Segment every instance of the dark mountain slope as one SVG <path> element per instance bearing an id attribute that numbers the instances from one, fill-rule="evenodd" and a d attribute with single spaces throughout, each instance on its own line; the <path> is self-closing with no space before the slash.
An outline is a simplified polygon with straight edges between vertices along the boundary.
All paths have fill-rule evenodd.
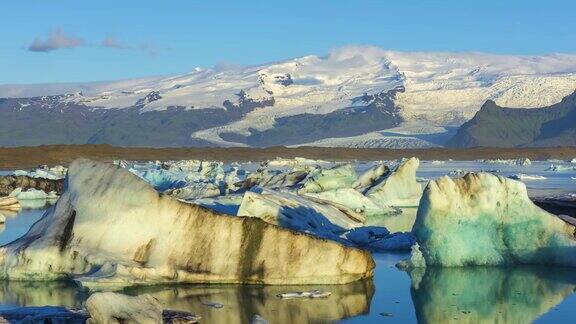
<path id="1" fill-rule="evenodd" d="M 501 107 L 491 100 L 487 101 L 471 120 L 462 125 L 454 137 L 448 141 L 447 146 L 460 148 L 481 146 L 488 147 L 519 147 L 542 146 L 576 146 L 576 91 L 558 103 L 548 107 L 528 109 L 510 108 Z"/>

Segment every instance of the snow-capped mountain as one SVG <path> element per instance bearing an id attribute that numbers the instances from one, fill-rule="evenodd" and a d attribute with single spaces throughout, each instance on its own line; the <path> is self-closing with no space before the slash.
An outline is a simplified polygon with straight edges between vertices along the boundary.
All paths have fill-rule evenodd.
<path id="1" fill-rule="evenodd" d="M 182 75 L 110 82 L 37 86 L 0 86 L 0 97 L 10 98 L 0 100 L 0 113 L 5 121 L 4 130 L 16 128 L 15 120 L 22 120 L 18 114 L 42 115 L 48 133 L 59 131 L 48 127 L 54 120 L 63 123 L 62 118 L 73 120 L 72 124 L 82 129 L 83 136 L 75 136 L 73 141 L 65 134 L 50 134 L 44 137 L 46 144 L 57 142 L 73 142 L 108 143 L 119 145 L 160 146 L 201 145 L 252 146 L 301 145 L 372 147 L 424 147 L 440 145 L 453 134 L 452 130 L 472 117 L 488 98 L 505 107 L 545 107 L 556 103 L 576 89 L 576 55 L 510 56 L 475 53 L 456 53 L 394 52 L 372 47 L 347 47 L 332 51 L 325 57 L 307 56 L 274 63 L 248 67 L 231 67 L 199 68 Z M 15 135 L 0 131 L 0 145 L 44 144 L 37 141 L 28 144 L 31 134 L 22 134 L 22 139 L 6 138 Z M 92 125 L 82 127 L 88 119 Z"/>

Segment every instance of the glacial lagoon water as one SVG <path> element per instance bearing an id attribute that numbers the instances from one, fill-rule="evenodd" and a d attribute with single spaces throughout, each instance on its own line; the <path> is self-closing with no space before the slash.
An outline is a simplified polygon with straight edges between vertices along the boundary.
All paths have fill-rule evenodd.
<path id="1" fill-rule="evenodd" d="M 408 256 L 404 253 L 374 254 L 376 265 L 375 278 L 346 285 L 322 286 L 193 285 L 141 287 L 126 289 L 122 293 L 133 295 L 147 293 L 153 295 L 169 308 L 194 312 L 202 316 L 204 323 L 248 323 L 254 315 L 260 315 L 271 323 L 318 323 L 333 322 L 356 323 L 413 323 L 471 323 L 486 322 L 525 323 L 529 322 L 554 323 L 573 322 L 573 311 L 576 307 L 576 270 L 569 268 L 525 266 L 512 268 L 455 268 L 447 269 L 433 268 L 409 273 L 396 269 L 395 264 Z M 545 176 L 546 180 L 526 181 L 531 196 L 537 196 L 570 193 L 576 192 L 575 170 L 562 172 L 546 171 L 551 162 L 535 162 L 528 167 L 470 162 L 456 162 L 438 163 L 424 162 L 418 174 L 422 179 L 433 179 L 458 169 L 473 171 L 496 171 L 505 176 L 520 173 Z M 81 306 L 89 293 L 70 283 L 56 282 L 0 282 L 0 309 L 28 306 L 54 305 Z M 8 215 L 0 236 L 0 244 L 5 244 L 21 236 L 43 213 L 45 209 L 23 209 L 20 213 Z M 381 223 L 392 231 L 410 230 L 417 209 L 405 209 L 403 215 L 385 218 Z M 279 292 L 319 289 L 333 292 L 329 298 L 312 300 L 304 299 L 283 300 L 276 297 Z M 222 303 L 224 308 L 210 308 L 209 303 Z"/>

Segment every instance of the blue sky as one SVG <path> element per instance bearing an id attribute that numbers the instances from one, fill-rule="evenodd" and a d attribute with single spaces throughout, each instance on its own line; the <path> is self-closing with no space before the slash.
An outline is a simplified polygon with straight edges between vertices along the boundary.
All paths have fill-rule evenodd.
<path id="1" fill-rule="evenodd" d="M 15 83 L 72 82 L 120 79 L 187 72 L 197 66 L 209 67 L 218 64 L 255 64 L 311 54 L 323 55 L 333 48 L 349 45 L 372 45 L 392 50 L 417 51 L 475 51 L 512 54 L 576 53 L 576 1 L 568 0 L 529 1 L 497 0 L 469 1 L 465 0 L 425 1 L 404 0 L 386 1 L 367 0 L 345 1 L 331 0 L 285 1 L 203 1 L 181 0 L 147 1 L 29 0 L 3 2 L 0 24 L 3 39 L 0 43 L 0 84 Z"/>

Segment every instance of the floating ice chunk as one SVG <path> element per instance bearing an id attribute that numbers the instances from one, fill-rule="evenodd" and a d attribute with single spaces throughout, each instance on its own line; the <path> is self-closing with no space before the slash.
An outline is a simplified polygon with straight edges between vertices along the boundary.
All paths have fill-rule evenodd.
<path id="1" fill-rule="evenodd" d="M 311 172 L 303 182 L 303 187 L 298 191 L 301 193 L 311 193 L 343 188 L 351 188 L 357 177 L 356 172 L 352 164 L 346 164 L 327 169 L 318 169 Z"/>
<path id="2" fill-rule="evenodd" d="M 245 193 L 242 202 L 238 211 L 238 216 L 245 216 L 261 218 L 268 223 L 281 226 L 299 231 L 313 234 L 320 237 L 336 240 L 340 240 L 339 235 L 349 229 L 363 225 L 363 216 L 344 206 L 327 201 L 317 200 L 313 201 L 297 195 L 285 192 L 280 192 L 258 187 L 250 191 Z"/>
<path id="3" fill-rule="evenodd" d="M 22 190 L 22 188 L 18 188 L 10 193 L 9 197 L 14 197 L 20 201 L 27 200 L 38 200 L 57 199 L 58 195 L 53 191 L 48 193 L 37 189 L 31 188 L 27 190 Z"/>
<path id="4" fill-rule="evenodd" d="M 400 163 L 393 171 L 386 175 L 376 185 L 372 187 L 366 192 L 366 196 L 375 201 L 381 204 L 400 207 L 417 206 L 422 194 L 422 186 L 416 181 L 416 174 L 419 164 L 419 160 L 413 157 Z"/>
<path id="5" fill-rule="evenodd" d="M 434 160 L 430 162 L 431 164 L 436 165 L 441 165 L 446 163 L 446 161 L 438 160 Z"/>
<path id="6" fill-rule="evenodd" d="M 276 296 L 283 299 L 305 298 L 326 298 L 330 296 L 332 292 L 316 290 L 311 291 L 297 292 L 293 292 L 281 293 Z"/>
<path id="7" fill-rule="evenodd" d="M 341 189 L 331 190 L 318 193 L 306 193 L 302 195 L 307 198 L 314 198 L 332 202 L 336 204 L 343 205 L 356 212 L 363 215 L 368 222 L 373 218 L 375 219 L 385 215 L 398 214 L 398 209 L 390 207 L 373 200 L 363 195 L 359 192 L 351 188 L 343 188 Z"/>
<path id="8" fill-rule="evenodd" d="M 45 166 L 32 171 L 18 170 L 14 171 L 14 175 L 19 176 L 27 176 L 33 178 L 41 178 L 45 179 L 56 180 L 64 178 L 67 172 L 67 168 L 60 166 L 55 166 L 51 168 Z"/>
<path id="9" fill-rule="evenodd" d="M 437 266 L 500 265 L 523 264 L 552 264 L 566 266 L 576 266 L 576 241 L 574 237 L 575 227 L 548 213 L 533 204 L 527 194 L 526 186 L 521 182 L 485 173 L 469 173 L 462 178 L 453 180 L 447 176 L 430 182 L 425 191 L 418 210 L 417 218 L 412 231 L 420 245 L 419 249 L 427 265 Z M 413 254 L 412 258 L 418 257 Z"/>
<path id="10" fill-rule="evenodd" d="M 270 189 L 287 188 L 293 187 L 305 179 L 308 174 L 306 171 L 284 171 L 276 170 L 274 171 L 266 169 L 261 169 L 256 172 L 249 175 L 245 181 L 241 185 L 242 188 L 249 189 L 255 186 L 265 187 Z"/>
<path id="11" fill-rule="evenodd" d="M 273 160 L 268 161 L 267 164 L 272 167 L 296 167 L 311 166 L 323 164 L 328 164 L 329 162 L 321 160 L 315 160 L 299 157 L 295 157 L 297 158 L 291 159 L 277 158 Z"/>
<path id="12" fill-rule="evenodd" d="M 543 180 L 547 179 L 546 177 L 539 175 L 531 175 L 525 174 L 519 173 L 521 174 L 517 174 L 509 176 L 510 179 L 521 180 Z"/>
<path id="13" fill-rule="evenodd" d="M 571 171 L 575 170 L 575 167 L 571 165 L 553 164 L 552 164 L 545 170 L 547 171 L 560 172 L 564 172 Z"/>
<path id="14" fill-rule="evenodd" d="M 56 205 L 48 210 L 40 220 L 34 224 L 24 236 L 0 248 L 0 278 L 16 280 L 52 280 L 73 279 L 88 287 L 111 285 L 118 287 L 143 284 L 178 283 L 218 283 L 299 284 L 342 284 L 372 276 L 374 262 L 368 252 L 351 248 L 335 242 L 281 228 L 250 217 L 232 217 L 215 213 L 203 207 L 182 203 L 168 196 L 160 195 L 147 183 L 126 170 L 112 165 L 80 158 L 70 165 L 66 189 Z"/>
<path id="15" fill-rule="evenodd" d="M 452 176 L 459 177 L 467 173 L 467 172 L 461 169 L 455 169 L 457 170 L 453 170 L 449 172 L 449 175 Z"/>
<path id="16" fill-rule="evenodd" d="M 572 165 L 573 164 L 576 164 L 576 158 L 575 158 L 571 160 Z"/>
<path id="17" fill-rule="evenodd" d="M 533 163 L 530 159 L 526 158 L 519 158 L 517 159 L 490 159 L 480 160 L 480 162 L 488 163 L 493 164 L 504 164 L 508 165 L 525 166 L 529 166 Z"/>
<path id="18" fill-rule="evenodd" d="M 383 163 L 379 163 L 366 171 L 361 175 L 358 178 L 352 185 L 352 189 L 353 188 L 363 193 L 369 188 L 373 186 L 377 181 L 381 180 L 383 176 L 389 172 L 389 168 L 385 165 Z"/>

